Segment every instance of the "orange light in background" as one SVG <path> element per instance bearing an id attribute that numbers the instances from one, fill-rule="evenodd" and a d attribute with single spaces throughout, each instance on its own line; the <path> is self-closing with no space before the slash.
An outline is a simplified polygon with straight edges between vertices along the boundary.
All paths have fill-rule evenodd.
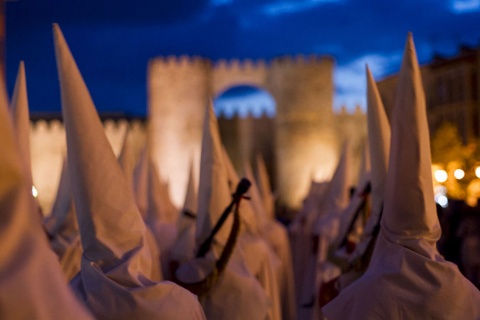
<path id="1" fill-rule="evenodd" d="M 465 175 L 465 174 L 464 170 L 460 169 L 456 169 L 454 172 L 454 177 L 458 180 L 462 179 Z"/>
<path id="2" fill-rule="evenodd" d="M 439 169 L 441 170 L 436 170 L 434 173 L 434 177 L 437 182 L 442 183 L 446 181 L 448 177 L 447 171 Z"/>

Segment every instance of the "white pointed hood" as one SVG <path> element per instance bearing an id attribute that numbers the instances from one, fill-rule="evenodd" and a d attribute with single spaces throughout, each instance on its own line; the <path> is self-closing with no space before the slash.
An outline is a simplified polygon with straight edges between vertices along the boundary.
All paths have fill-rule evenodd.
<path id="1" fill-rule="evenodd" d="M 9 319 L 88 319 L 92 318 L 76 299 L 68 287 L 59 265 L 58 259 L 50 249 L 45 234 L 42 230 L 39 217 L 35 215 L 34 202 L 31 196 L 31 185 L 28 180 L 13 131 L 13 125 L 7 108 L 8 104 L 2 77 L 0 81 L 0 142 L 2 149 L 0 156 L 0 277 L 0 300 L 2 304 L 1 310 L 2 318 Z"/>
<path id="2" fill-rule="evenodd" d="M 446 261 L 436 251 L 435 244 L 440 232 L 434 204 L 429 140 L 425 101 L 418 63 L 416 58 L 412 35 L 409 34 L 406 45 L 396 93 L 396 100 L 391 118 L 392 138 L 388 174 L 386 180 L 386 192 L 380 232 L 378 236 L 372 258 L 365 274 L 345 289 L 333 300 L 321 310 L 328 319 L 421 319 L 480 319 L 480 292 L 467 280 L 461 274 L 456 265 Z"/>
<path id="3" fill-rule="evenodd" d="M 230 203 L 232 198 L 228 181 L 228 171 L 224 161 L 222 146 L 219 132 L 218 123 L 212 105 L 209 105 L 206 110 L 203 129 L 201 157 L 200 174 L 198 197 L 197 223 L 196 236 L 197 245 L 200 245 L 209 235 L 224 210 Z M 218 244 L 225 245 L 232 226 L 232 215 L 229 216 L 215 238 Z"/>
<path id="4" fill-rule="evenodd" d="M 420 72 L 412 37 L 409 35 L 406 46 L 398 81 L 397 96 L 392 113 L 392 138 L 384 207 L 385 213 L 382 219 L 382 228 L 385 234 L 390 241 L 407 246 L 421 254 L 429 256 L 436 253 L 435 243 L 439 239 L 441 232 L 434 200 L 429 131 L 426 113 L 426 104 Z M 417 240 L 422 239 L 432 247 L 427 248 Z"/>
<path id="5" fill-rule="evenodd" d="M 192 213 L 195 213 L 197 209 L 198 203 L 197 185 L 195 181 L 194 170 L 193 164 L 191 164 L 189 172 L 185 197 L 183 208 L 184 210 L 188 210 Z"/>
<path id="6" fill-rule="evenodd" d="M 134 193 L 137 206 L 143 218 L 146 219 L 147 215 L 148 205 L 148 190 L 149 160 L 148 143 L 142 151 L 134 170 L 133 182 L 134 184 Z"/>
<path id="7" fill-rule="evenodd" d="M 147 222 L 154 224 L 157 222 L 164 223 L 172 223 L 176 222 L 178 215 L 177 210 L 172 203 L 168 193 L 168 187 L 165 183 L 161 182 L 155 165 L 150 161 L 148 180 L 148 201 Z"/>
<path id="8" fill-rule="evenodd" d="M 67 162 L 64 158 L 59 184 L 57 189 L 57 193 L 50 215 L 46 220 L 45 227 L 50 235 L 54 236 L 57 233 L 63 229 L 67 229 L 69 234 L 73 235 L 74 233 L 78 233 L 78 226 L 72 205 L 72 200 L 70 184 L 70 180 L 68 175 Z"/>
<path id="9" fill-rule="evenodd" d="M 322 233 L 325 234 L 329 234 L 329 237 L 336 237 L 338 230 L 329 230 L 329 221 L 338 217 L 341 212 L 347 207 L 350 199 L 350 186 L 349 184 L 351 180 L 351 144 L 347 141 L 343 147 L 340 159 L 331 181 L 329 183 L 323 203 L 315 222 L 314 229 L 314 233 L 318 234 Z"/>
<path id="10" fill-rule="evenodd" d="M 248 192 L 248 196 L 250 196 L 250 202 L 255 214 L 256 221 L 259 229 L 263 229 L 270 220 L 265 209 L 262 197 L 261 198 L 260 192 L 255 179 L 251 166 L 248 162 L 244 162 L 244 174 L 247 179 L 252 183 Z"/>
<path id="11" fill-rule="evenodd" d="M 367 101 L 368 105 L 367 110 L 368 136 L 371 166 L 374 168 L 371 172 L 371 212 L 370 217 L 365 227 L 365 233 L 367 236 L 372 234 L 376 225 L 378 224 L 383 207 L 385 191 L 385 185 L 388 168 L 389 155 L 390 151 L 390 136 L 391 138 L 390 126 L 377 86 L 368 66 L 366 67 L 367 79 Z"/>
<path id="12" fill-rule="evenodd" d="M 146 227 L 135 203 L 133 196 L 106 136 L 92 100 L 58 25 L 54 25 L 54 33 L 55 47 L 62 99 L 62 108 L 67 139 L 69 175 L 72 180 L 72 189 L 84 252 L 83 251 L 80 276 L 72 280 L 72 286 L 86 302 L 92 312 L 99 318 L 132 319 L 156 319 L 160 316 L 166 319 L 204 319 L 204 315 L 195 296 L 173 284 L 152 281 L 158 262 L 152 260 L 152 253 L 146 242 Z"/>
<path id="13" fill-rule="evenodd" d="M 121 151 L 119 156 L 118 161 L 125 175 L 127 182 L 128 186 L 132 188 L 133 193 L 133 185 L 134 187 L 133 178 L 135 166 L 135 158 L 133 152 L 133 148 L 130 141 L 129 136 L 129 132 L 128 127 L 125 134 L 123 143 Z"/>
<path id="14" fill-rule="evenodd" d="M 241 201 L 239 209 L 240 218 L 249 233 L 254 234 L 258 234 L 258 230 L 259 226 L 257 221 L 258 219 L 254 208 L 252 202 L 248 200 L 243 200 L 245 201 Z M 225 148 L 222 148 L 224 158 L 228 173 L 230 190 L 232 195 L 235 191 L 238 183 L 239 183 L 240 179 L 227 152 Z M 249 191 L 251 193 L 251 185 Z M 251 183 L 253 181 L 249 179 Z"/>
<path id="15" fill-rule="evenodd" d="M 275 200 L 272 191 L 271 187 L 268 173 L 265 162 L 262 156 L 258 155 L 256 159 L 257 171 L 257 182 L 264 204 L 267 215 L 270 219 L 275 219 Z"/>
<path id="16" fill-rule="evenodd" d="M 87 88 L 58 26 L 54 25 L 55 45 L 62 100 L 62 109 L 67 141 L 68 165 L 77 215 L 85 257 L 102 265 L 108 266 L 119 261 L 129 252 L 135 248 L 141 247 L 145 230 L 145 226 L 142 221 L 123 174 L 111 147 L 105 135 L 103 127 Z"/>
<path id="17" fill-rule="evenodd" d="M 187 185 L 185 198 L 183 208 L 178 220 L 178 236 L 172 250 L 171 256 L 173 260 L 180 262 L 185 262 L 194 258 L 195 252 L 195 236 L 196 216 L 196 212 L 198 204 L 197 192 L 193 170 L 193 164 L 190 165 L 189 176 Z"/>
<path id="18" fill-rule="evenodd" d="M 22 60 L 19 66 L 17 77 L 13 94 L 11 106 L 12 110 L 11 110 L 14 121 L 14 125 L 20 151 L 22 157 L 28 170 L 28 174 L 27 178 L 32 181 L 31 170 L 30 141 L 30 124 L 29 109 L 27 93 L 26 79 L 24 63 Z"/>

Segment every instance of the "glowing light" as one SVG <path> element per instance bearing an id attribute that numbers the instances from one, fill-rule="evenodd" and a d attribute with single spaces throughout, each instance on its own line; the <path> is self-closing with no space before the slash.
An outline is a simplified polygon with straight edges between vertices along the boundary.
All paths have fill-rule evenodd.
<path id="1" fill-rule="evenodd" d="M 461 169 L 456 169 L 454 172 L 454 177 L 459 180 L 463 178 L 465 176 L 465 172 Z"/>
<path id="2" fill-rule="evenodd" d="M 34 187 L 36 186 L 32 186 L 32 194 L 36 199 L 38 196 L 38 190 Z"/>
<path id="3" fill-rule="evenodd" d="M 434 177 L 437 182 L 442 183 L 446 181 L 448 177 L 448 175 L 446 171 L 444 170 L 436 170 L 434 174 Z"/>
<path id="4" fill-rule="evenodd" d="M 475 172 L 476 177 L 479 178 L 480 178 L 480 167 L 476 167 Z"/>
<path id="5" fill-rule="evenodd" d="M 442 195 L 441 195 L 437 197 L 436 202 L 441 206 L 444 208 L 446 208 L 448 205 L 448 198 L 446 196 Z"/>

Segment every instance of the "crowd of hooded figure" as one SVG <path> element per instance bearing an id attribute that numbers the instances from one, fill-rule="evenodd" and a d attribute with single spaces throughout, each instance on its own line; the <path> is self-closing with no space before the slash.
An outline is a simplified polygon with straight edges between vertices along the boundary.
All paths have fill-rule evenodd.
<path id="1" fill-rule="evenodd" d="M 30 168 L 28 103 L 24 66 L 21 62 L 10 109 L 4 83 L 0 91 L 0 137 L 4 151 L 0 154 L 0 284 L 1 318 L 22 319 L 230 319 L 480 319 L 480 293 L 459 271 L 455 265 L 446 261 L 435 248 L 441 232 L 434 203 L 428 130 L 423 90 L 412 37 L 408 37 L 398 83 L 396 103 L 388 121 L 372 76 L 367 67 L 368 127 L 369 147 L 366 151 L 358 184 L 353 194 L 349 193 L 351 162 L 349 143 L 345 144 L 336 170 L 330 182 L 313 183 L 302 209 L 287 228 L 275 219 L 274 200 L 264 162 L 258 157 L 255 171 L 247 162 L 240 180 L 222 144 L 213 108 L 209 104 L 205 111 L 198 183 L 191 168 L 183 209 L 179 212 L 169 199 L 168 185 L 160 179 L 146 147 L 136 162 L 127 135 L 118 159 L 113 152 L 85 83 L 58 25 L 53 25 L 53 31 L 67 149 L 57 194 L 51 213 L 45 218 L 39 217 L 36 200 L 31 195 L 32 177 Z"/>

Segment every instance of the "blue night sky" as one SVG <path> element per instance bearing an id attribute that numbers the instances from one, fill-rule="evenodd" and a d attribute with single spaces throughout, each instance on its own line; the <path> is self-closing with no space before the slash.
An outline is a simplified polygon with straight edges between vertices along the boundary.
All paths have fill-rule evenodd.
<path id="1" fill-rule="evenodd" d="M 62 29 L 99 111 L 120 111 L 132 115 L 144 115 L 146 111 L 146 69 L 148 60 L 156 56 L 179 55 L 191 55 L 202 56 L 213 60 L 234 58 L 271 59 L 278 56 L 302 54 L 332 55 L 336 60 L 335 79 L 336 92 L 334 104 L 337 109 L 343 104 L 352 111 L 356 104 L 365 105 L 365 63 L 369 64 L 376 79 L 398 71 L 407 32 L 413 32 L 420 63 L 430 62 L 434 54 L 453 56 L 461 45 L 478 47 L 480 43 L 480 0 L 409 0 L 395 1 L 373 0 L 194 0 L 157 1 L 153 0 L 126 1 L 85 0 L 18 0 L 6 2 L 7 36 L 7 76 L 9 92 L 12 92 L 19 60 L 25 60 L 30 107 L 32 111 L 60 111 L 60 101 L 51 27 L 56 21 Z"/>

